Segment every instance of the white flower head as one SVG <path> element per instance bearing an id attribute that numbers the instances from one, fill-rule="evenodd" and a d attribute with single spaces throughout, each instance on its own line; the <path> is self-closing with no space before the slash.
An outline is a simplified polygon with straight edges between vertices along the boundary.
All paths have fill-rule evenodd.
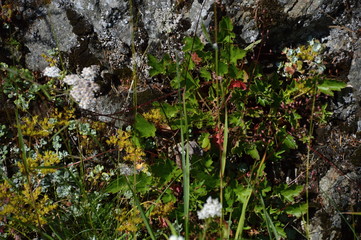
<path id="1" fill-rule="evenodd" d="M 81 79 L 78 75 L 74 74 L 72 74 L 70 75 L 65 76 L 65 78 L 63 80 L 65 83 L 72 86 L 73 85 L 77 85 L 79 81 L 80 83 Z"/>
<path id="2" fill-rule="evenodd" d="M 70 94 L 74 100 L 78 103 L 81 108 L 86 109 L 90 109 L 96 102 L 95 94 L 100 88 L 98 84 L 94 82 L 95 79 L 98 75 L 100 69 L 99 66 L 93 65 L 83 69 L 81 75 L 74 74 L 68 75 L 62 80 L 72 87 Z"/>
<path id="3" fill-rule="evenodd" d="M 134 174 L 135 173 L 134 169 L 130 168 L 128 165 L 124 164 L 119 164 L 118 167 L 120 172 L 120 176 L 121 175 L 129 176 Z"/>
<path id="4" fill-rule="evenodd" d="M 43 75 L 49 77 L 60 77 L 60 73 L 61 71 L 58 67 L 54 66 L 48 67 L 50 66 L 46 67 L 43 71 Z"/>
<path id="5" fill-rule="evenodd" d="M 221 211 L 222 207 L 218 199 L 213 199 L 210 197 L 209 196 L 201 211 L 197 211 L 197 214 L 199 219 L 203 219 L 212 218 L 217 216 L 220 217 L 221 215 Z"/>
<path id="6" fill-rule="evenodd" d="M 81 76 L 86 80 L 91 82 L 94 81 L 94 80 L 98 74 L 98 73 L 100 69 L 100 67 L 96 65 L 92 65 L 92 66 L 84 68 L 83 68 Z"/>
<path id="7" fill-rule="evenodd" d="M 167 239 L 170 240 L 183 240 L 185 239 L 181 236 L 172 235 Z"/>

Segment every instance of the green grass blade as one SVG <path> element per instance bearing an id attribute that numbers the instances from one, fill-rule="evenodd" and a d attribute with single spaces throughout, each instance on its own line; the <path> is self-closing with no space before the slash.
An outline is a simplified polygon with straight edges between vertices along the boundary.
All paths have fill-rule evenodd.
<path id="1" fill-rule="evenodd" d="M 184 209 L 185 231 L 185 236 L 186 240 L 190 239 L 189 238 L 189 204 L 190 186 L 189 188 L 190 182 L 190 161 L 188 140 L 188 123 L 186 106 L 185 99 L 185 90 L 183 93 L 183 106 L 184 122 L 184 126 L 181 127 L 181 135 L 182 157 L 183 179 L 183 189 Z"/>
<path id="2" fill-rule="evenodd" d="M 246 200 L 243 202 L 241 214 L 237 228 L 235 238 L 236 240 L 241 239 L 242 239 L 242 235 L 245 221 L 246 213 L 247 208 L 249 200 L 251 196 L 253 191 L 250 191 L 249 195 L 247 197 L 246 195 Z"/>
<path id="3" fill-rule="evenodd" d="M 278 232 L 272 220 L 267 211 L 263 198 L 261 194 L 259 194 L 259 196 L 262 206 L 264 217 L 264 219 L 266 223 L 267 228 L 269 233 L 270 239 L 272 239 L 272 234 L 276 237 L 274 238 L 278 240 L 282 237 L 278 234 Z"/>
<path id="4" fill-rule="evenodd" d="M 130 191 L 132 192 L 134 199 L 136 205 L 138 209 L 139 210 L 144 223 L 146 226 L 148 232 L 152 240 L 154 240 L 156 239 L 152 229 L 147 218 L 145 213 L 140 203 L 139 199 L 129 181 L 127 177 L 126 180 L 126 181 Z"/>

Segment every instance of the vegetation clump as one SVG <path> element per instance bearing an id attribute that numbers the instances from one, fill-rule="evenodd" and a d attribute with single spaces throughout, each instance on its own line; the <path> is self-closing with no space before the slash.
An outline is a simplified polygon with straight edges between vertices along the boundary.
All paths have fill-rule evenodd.
<path id="1" fill-rule="evenodd" d="M 250 61 L 250 55 L 258 47 L 259 41 L 243 48 L 237 45 L 231 20 L 225 16 L 213 32 L 203 29 L 204 41 L 197 37 L 184 38 L 183 57 L 179 60 L 166 55 L 161 60 L 149 54 L 150 76 L 167 79 L 176 101 L 154 101 L 149 112 L 135 111 L 134 122 L 121 129 L 83 117 L 80 111 L 97 99 L 95 93 L 99 88 L 93 80 L 98 67 L 84 68 L 81 75 L 67 75 L 58 69 L 55 62 L 44 72 L 46 80 L 41 82 L 28 70 L 0 63 L 2 81 L 0 89 L 4 99 L 12 105 L 13 110 L 8 110 L 9 117 L 0 126 L 0 140 L 4 146 L 0 151 L 0 234 L 1 238 L 84 239 L 298 239 L 310 237 L 307 229 L 308 204 L 307 183 L 300 185 L 272 172 L 283 161 L 292 157 L 298 148 L 312 144 L 313 129 L 330 115 L 321 98 L 345 87 L 344 83 L 328 79 L 322 75 L 325 69 L 321 56 L 322 44 L 316 40 L 295 49 L 284 49 L 285 60 L 273 74 L 263 74 L 262 67 Z M 34 105 L 46 100 L 48 107 L 41 106 L 41 114 L 37 114 Z M 84 97 L 83 90 L 91 95 Z"/>

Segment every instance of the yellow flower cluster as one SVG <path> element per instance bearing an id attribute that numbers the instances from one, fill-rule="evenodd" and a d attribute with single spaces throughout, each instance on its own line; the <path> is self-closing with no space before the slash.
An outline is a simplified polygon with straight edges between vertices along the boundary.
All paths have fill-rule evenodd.
<path id="1" fill-rule="evenodd" d="M 131 211 L 126 214 L 121 215 L 116 217 L 117 220 L 119 221 L 120 225 L 116 230 L 120 232 L 134 232 L 138 231 L 140 225 L 143 221 L 144 220 L 140 217 L 140 213 L 138 209 L 134 208 Z"/>
<path id="2" fill-rule="evenodd" d="M 91 128 L 97 131 L 98 132 L 103 131 L 105 130 L 107 125 L 106 124 L 106 123 L 98 121 L 92 121 L 91 124 Z"/>
<path id="3" fill-rule="evenodd" d="M 162 113 L 160 109 L 151 109 L 149 112 L 143 113 L 143 117 L 150 122 L 154 123 L 155 125 L 159 125 L 166 122 L 165 120 L 166 120 Z"/>
<path id="4" fill-rule="evenodd" d="M 50 118 L 57 119 L 56 125 L 59 126 L 65 126 L 69 124 L 69 120 L 74 119 L 75 117 L 75 113 L 74 115 L 75 109 L 76 108 L 66 108 L 60 112 L 56 107 L 54 111 L 51 115 Z"/>
<path id="5" fill-rule="evenodd" d="M 35 137 L 35 138 L 40 137 L 46 137 L 53 133 L 55 127 L 68 125 L 70 119 L 74 118 L 74 113 L 75 109 L 66 108 L 64 112 L 60 112 L 56 108 L 49 118 L 44 118 L 39 120 L 38 114 L 30 118 L 26 117 L 22 118 L 23 123 L 19 126 L 24 136 Z"/>
<path id="6" fill-rule="evenodd" d="M 32 190 L 29 184 L 25 183 L 21 191 L 16 191 L 12 189 L 9 183 L 5 181 L 5 182 L 0 184 L 0 201 L 1 205 L 0 210 L 0 219 L 6 219 L 6 217 L 11 217 L 15 220 L 17 220 L 25 224 L 39 225 L 43 225 L 47 223 L 46 216 L 57 207 L 57 204 L 52 204 L 49 199 L 48 195 L 41 196 L 41 187 L 38 187 Z M 18 225 L 16 221 L 10 221 L 7 223 L 7 227 L 11 228 L 15 225 Z"/>
<path id="7" fill-rule="evenodd" d="M 41 53 L 41 57 L 43 57 L 45 61 L 49 63 L 50 66 L 56 66 L 57 64 L 57 59 L 51 56 L 49 56 L 43 53 L 42 55 Z"/>
<path id="8" fill-rule="evenodd" d="M 125 153 L 124 157 L 122 158 L 126 161 L 130 161 L 139 163 L 143 161 L 143 158 L 145 155 L 144 151 L 139 147 L 134 144 L 131 138 L 131 134 L 128 132 L 120 130 L 117 130 L 117 134 L 116 136 L 112 136 L 106 141 L 108 145 L 113 145 L 117 147 L 119 151 L 124 151 Z"/>
<path id="9" fill-rule="evenodd" d="M 169 213 L 175 209 L 174 204 L 173 202 L 169 202 L 165 204 L 158 204 L 151 213 L 150 216 L 159 216 L 164 217 L 168 216 Z"/>
<path id="10" fill-rule="evenodd" d="M 46 151 L 42 156 L 39 152 L 35 158 L 28 158 L 26 159 L 26 163 L 28 168 L 26 172 L 26 167 L 25 167 L 23 162 L 18 162 L 17 164 L 22 174 L 30 173 L 35 174 L 37 169 L 40 173 L 44 174 L 52 173 L 56 171 L 57 170 L 53 168 L 49 168 L 59 163 L 60 161 L 59 157 L 58 156 L 55 152 L 50 151 Z"/>
<path id="11" fill-rule="evenodd" d="M 50 135 L 53 129 L 55 124 L 48 121 L 48 117 L 40 121 L 38 120 L 39 116 L 37 115 L 30 118 L 29 117 L 25 117 L 21 120 L 23 120 L 23 124 L 20 125 L 20 129 L 22 130 L 22 134 L 25 136 L 34 137 L 46 137 Z"/>

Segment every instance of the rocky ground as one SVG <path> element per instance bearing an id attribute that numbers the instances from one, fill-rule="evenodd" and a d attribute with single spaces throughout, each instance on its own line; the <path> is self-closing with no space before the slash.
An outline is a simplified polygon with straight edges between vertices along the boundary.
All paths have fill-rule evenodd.
<path id="1" fill-rule="evenodd" d="M 324 55 L 330 77 L 340 79 L 348 83 L 348 87 L 329 102 L 330 108 L 334 113 L 330 121 L 324 126 L 316 129 L 316 138 L 312 150 L 312 170 L 310 174 L 310 187 L 312 194 L 311 239 L 351 239 L 351 228 L 345 224 L 344 218 L 355 224 L 355 228 L 361 229 L 361 220 L 355 216 L 341 212 L 361 212 L 361 147 L 360 143 L 361 125 L 361 1 L 354 0 L 222 0 L 217 14 L 230 16 L 235 26 L 238 43 L 247 44 L 261 38 L 263 46 L 259 61 L 271 69 L 275 66 L 279 53 L 284 47 L 296 46 L 314 38 L 320 40 L 328 47 Z M 146 61 L 146 54 L 151 53 L 157 56 L 167 53 L 174 55 L 179 54 L 184 36 L 196 34 L 202 37 L 201 23 L 207 27 L 213 24 L 214 14 L 213 1 L 207 0 L 175 1 L 171 0 L 134 0 L 133 10 L 126 0 L 53 0 L 46 4 L 41 1 L 14 0 L 12 4 L 14 15 L 11 29 L 5 24 L 1 28 L 0 61 L 10 63 L 15 59 L 34 71 L 42 71 L 48 64 L 41 55 L 57 49 L 60 54 L 65 68 L 72 72 L 94 64 L 101 66 L 101 76 L 105 85 L 114 84 L 115 79 L 123 81 L 130 77 L 133 63 L 141 70 L 140 75 L 144 85 L 144 102 L 154 97 L 154 94 L 148 94 L 146 85 L 150 83 Z M 100 114 L 110 114 L 123 110 L 126 103 L 119 102 L 110 88 L 105 87 L 97 105 L 90 109 Z M 301 182 L 303 178 L 302 165 L 293 167 L 300 169 L 295 175 Z M 19 42 L 15 47 L 5 43 L 11 37 Z M 135 56 L 132 60 L 132 36 L 135 43 Z M 137 22 L 133 23 L 131 9 L 136 16 Z M 131 35 L 130 25 L 134 24 L 134 36 Z"/>

